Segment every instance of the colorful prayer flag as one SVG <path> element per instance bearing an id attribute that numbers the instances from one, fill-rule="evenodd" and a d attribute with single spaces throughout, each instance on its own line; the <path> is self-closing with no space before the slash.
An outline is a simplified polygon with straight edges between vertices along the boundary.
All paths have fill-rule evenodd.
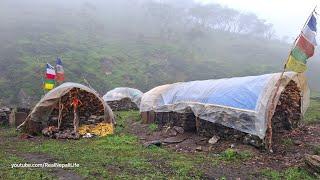
<path id="1" fill-rule="evenodd" d="M 48 63 L 47 64 L 46 69 L 46 73 L 47 77 L 50 77 L 47 79 L 55 79 L 56 73 L 54 67 Z"/>
<path id="2" fill-rule="evenodd" d="M 303 72 L 307 69 L 306 64 L 296 59 L 294 56 L 290 55 L 288 61 L 286 65 L 287 67 L 288 68 L 293 71 L 298 72 Z"/>
<path id="3" fill-rule="evenodd" d="M 297 39 L 295 46 L 292 50 L 288 59 L 286 66 L 287 69 L 300 73 L 305 71 L 307 69 L 306 65 L 307 61 L 307 59 L 313 56 L 314 54 L 315 47 L 317 44 L 316 39 L 317 27 L 317 20 L 313 12 L 312 13 L 309 19 L 301 33 Z"/>
<path id="4" fill-rule="evenodd" d="M 47 62 L 46 69 L 46 78 L 44 83 L 44 87 L 42 87 L 46 90 L 50 90 L 53 89 L 55 85 L 55 81 L 56 73 L 54 67 L 48 63 Z"/>
<path id="5" fill-rule="evenodd" d="M 44 89 L 46 90 L 50 90 L 54 88 L 54 84 L 50 84 L 46 83 L 44 85 Z"/>
<path id="6" fill-rule="evenodd" d="M 56 76 L 56 80 L 59 82 L 63 82 L 65 78 L 64 75 L 64 70 L 62 64 L 62 60 L 59 58 L 57 58 L 56 63 L 56 74 L 57 72 Z"/>

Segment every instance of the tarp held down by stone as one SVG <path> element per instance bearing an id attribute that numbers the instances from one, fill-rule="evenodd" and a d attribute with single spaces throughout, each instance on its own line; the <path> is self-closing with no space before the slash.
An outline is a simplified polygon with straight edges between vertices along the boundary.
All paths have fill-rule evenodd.
<path id="1" fill-rule="evenodd" d="M 139 107 L 142 95 L 144 93 L 137 89 L 125 87 L 119 87 L 117 88 L 116 88 L 107 92 L 103 97 L 103 99 L 107 102 L 114 101 L 118 101 L 125 98 L 128 98 L 133 102 Z"/>
<path id="2" fill-rule="evenodd" d="M 25 125 L 27 121 L 39 122 L 43 123 L 47 123 L 50 115 L 52 112 L 55 106 L 59 103 L 59 99 L 70 91 L 74 88 L 78 88 L 92 94 L 99 99 L 99 100 L 102 104 L 104 108 L 104 120 L 105 122 L 114 123 L 114 118 L 112 110 L 110 108 L 95 90 L 92 89 L 83 85 L 76 83 L 67 82 L 55 88 L 47 93 L 35 106 L 26 120 L 22 125 Z"/>
<path id="3" fill-rule="evenodd" d="M 150 111 L 161 112 L 176 112 L 183 113 L 190 109 L 195 115 L 201 119 L 216 123 L 248 133 L 259 136 L 262 140 L 265 136 L 267 128 L 268 111 L 271 109 L 271 99 L 276 94 L 275 102 L 277 103 L 281 93 L 285 88 L 288 83 L 292 80 L 296 83 L 302 94 L 301 107 L 301 113 L 305 113 L 309 103 L 309 98 L 310 92 L 304 75 L 291 72 L 286 72 L 280 82 L 280 88 L 276 93 L 276 84 L 280 77 L 280 73 L 260 75 L 261 76 L 253 76 L 229 78 L 224 79 L 182 82 L 164 85 L 157 87 L 145 93 L 142 97 L 140 107 L 140 112 L 146 112 Z"/>

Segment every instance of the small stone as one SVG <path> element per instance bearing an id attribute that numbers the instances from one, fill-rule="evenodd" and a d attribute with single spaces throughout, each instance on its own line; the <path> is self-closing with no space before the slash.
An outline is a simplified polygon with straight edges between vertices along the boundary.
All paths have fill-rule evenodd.
<path id="1" fill-rule="evenodd" d="M 183 128 L 178 126 L 174 126 L 173 129 L 180 134 L 183 134 L 184 133 L 184 129 Z"/>
<path id="2" fill-rule="evenodd" d="M 202 147 L 201 146 L 197 146 L 199 147 L 196 147 L 196 151 L 202 151 Z"/>
<path id="3" fill-rule="evenodd" d="M 230 147 L 231 148 L 235 148 L 235 144 L 231 144 Z"/>
<path id="4" fill-rule="evenodd" d="M 210 139 L 209 139 L 208 143 L 210 144 L 214 144 L 218 142 L 220 138 L 219 136 L 214 136 Z"/>

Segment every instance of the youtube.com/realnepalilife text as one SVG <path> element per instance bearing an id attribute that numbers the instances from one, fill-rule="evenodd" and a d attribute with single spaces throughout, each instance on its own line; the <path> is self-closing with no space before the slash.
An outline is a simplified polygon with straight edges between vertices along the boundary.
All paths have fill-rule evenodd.
<path id="1" fill-rule="evenodd" d="M 77 168 L 81 166 L 77 163 L 49 163 L 43 162 L 45 163 L 33 163 L 35 164 L 29 163 L 15 163 L 11 164 L 11 168 Z"/>

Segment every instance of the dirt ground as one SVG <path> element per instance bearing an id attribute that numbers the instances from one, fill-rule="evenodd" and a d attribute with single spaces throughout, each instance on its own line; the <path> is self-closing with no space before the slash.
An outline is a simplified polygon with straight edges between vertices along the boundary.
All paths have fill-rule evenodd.
<path id="1" fill-rule="evenodd" d="M 234 140 L 219 140 L 216 144 L 210 145 L 208 142 L 209 138 L 201 137 L 193 133 L 185 133 L 174 136 L 170 135 L 162 130 L 150 130 L 150 124 L 143 124 L 139 121 L 132 120 L 128 119 L 125 123 L 129 126 L 122 133 L 135 135 L 139 138 L 139 142 L 144 145 L 148 142 L 153 141 L 159 141 L 163 142 L 163 148 L 168 148 L 172 150 L 183 154 L 187 154 L 191 156 L 195 154 L 202 154 L 206 156 L 217 156 L 228 148 L 232 148 L 237 152 L 250 152 L 251 158 L 239 163 L 225 163 L 214 165 L 203 163 L 198 163 L 197 168 L 202 169 L 204 173 L 203 179 L 217 179 L 217 177 L 225 177 L 228 179 L 248 179 L 250 174 L 250 179 L 266 179 L 261 174 L 261 170 L 269 168 L 278 171 L 282 171 L 290 167 L 304 167 L 304 154 L 314 154 L 315 148 L 320 146 L 320 124 L 302 126 L 290 132 L 284 132 L 275 136 L 273 146 L 274 151 L 272 154 L 266 151 L 259 150 L 252 146 L 243 144 Z M 42 153 L 32 153 L 20 152 L 9 146 L 5 150 L 32 163 L 52 162 L 58 161 L 48 154 Z M 60 179 L 85 179 L 76 173 L 65 169 L 55 169 L 49 173 Z M 21 137 L 10 137 L 12 142 L 23 141 L 29 141 L 35 143 L 40 143 L 47 140 L 47 138 L 41 137 L 36 137 L 29 139 L 21 139 Z M 170 171 L 170 168 L 164 168 L 160 166 L 165 163 L 160 159 L 154 160 L 149 162 L 155 166 L 159 166 L 159 171 Z M 109 171 L 116 174 L 120 171 L 119 167 L 110 165 Z M 0 147 L 4 140 L 8 141 L 8 137 L 0 137 Z"/>
<path id="2" fill-rule="evenodd" d="M 314 154 L 315 150 L 320 146 L 320 124 L 308 125 L 303 125 L 296 129 L 290 132 L 288 131 L 275 134 L 273 140 L 273 153 L 271 153 L 266 150 L 260 150 L 252 146 L 243 144 L 244 143 L 234 140 L 220 140 L 215 144 L 212 145 L 208 143 L 209 138 L 199 136 L 194 133 L 188 133 L 178 134 L 175 136 L 168 135 L 168 131 L 162 130 L 151 132 L 148 129 L 149 124 L 142 124 L 139 122 L 133 122 L 130 129 L 128 129 L 129 133 L 135 134 L 140 138 L 140 142 L 144 144 L 153 141 L 161 141 L 164 146 L 178 152 L 193 154 L 198 153 L 204 153 L 207 155 L 218 154 L 229 148 L 233 148 L 237 152 L 250 152 L 254 157 L 240 164 L 227 164 L 213 168 L 207 167 L 200 167 L 205 169 L 206 175 L 209 179 L 218 175 L 222 176 L 227 174 L 229 178 L 237 178 L 246 179 L 246 172 L 253 174 L 257 173 L 257 179 L 259 176 L 259 170 L 268 168 L 280 171 L 290 167 L 304 167 L 304 156 L 307 154 Z"/>

